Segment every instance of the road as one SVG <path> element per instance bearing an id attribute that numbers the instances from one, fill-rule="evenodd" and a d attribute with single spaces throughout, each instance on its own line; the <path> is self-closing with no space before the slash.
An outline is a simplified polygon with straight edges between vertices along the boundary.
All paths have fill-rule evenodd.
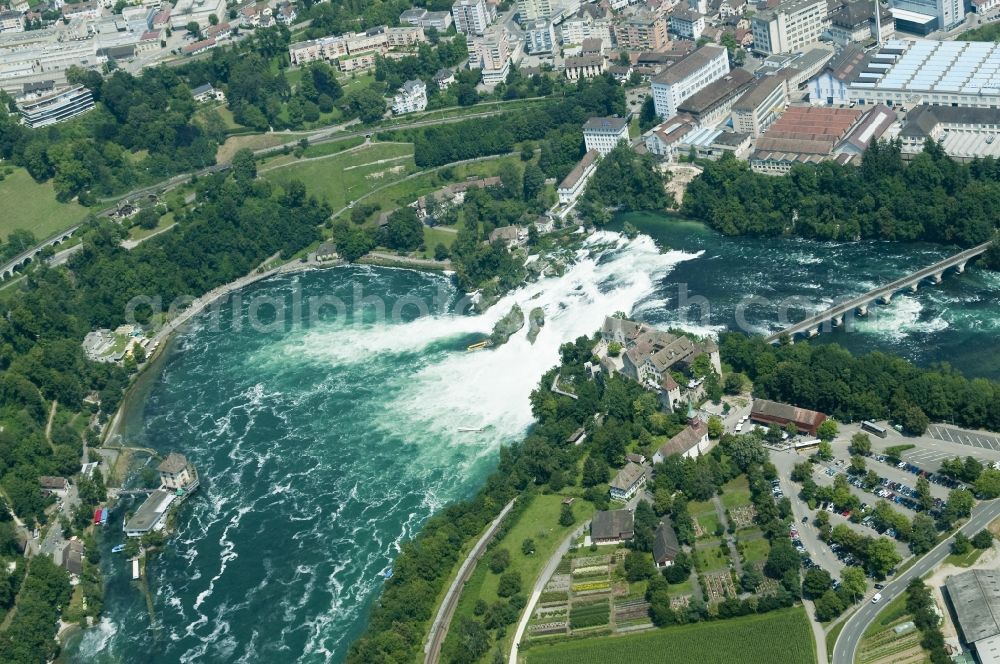
<path id="1" fill-rule="evenodd" d="M 942 562 L 949 554 L 953 536 L 943 541 L 885 587 L 881 592 L 883 598 L 879 604 L 872 604 L 869 600 L 848 619 L 835 645 L 832 664 L 854 664 L 859 643 L 865 631 L 885 605 L 903 593 L 910 581 L 927 573 Z M 981 503 L 974 508 L 971 518 L 959 530 L 969 536 L 983 529 L 991 522 L 1000 516 L 1000 499 Z"/>
<path id="2" fill-rule="evenodd" d="M 425 648 L 425 664 L 434 664 L 439 660 L 441 646 L 448 631 L 449 625 L 461 594 L 462 589 L 475 569 L 477 562 L 496 533 L 502 523 L 513 507 L 516 497 L 505 506 L 473 548 L 462 565 L 448 590 L 432 625 Z"/>
<path id="3" fill-rule="evenodd" d="M 589 520 L 568 535 L 553 554 L 536 580 L 532 593 L 526 605 L 512 640 L 511 651 L 509 657 L 509 664 L 517 664 L 518 654 L 518 647 L 536 604 L 544 588 L 555 571 L 559 563 L 568 551 L 572 543 L 582 535 L 590 526 Z"/>

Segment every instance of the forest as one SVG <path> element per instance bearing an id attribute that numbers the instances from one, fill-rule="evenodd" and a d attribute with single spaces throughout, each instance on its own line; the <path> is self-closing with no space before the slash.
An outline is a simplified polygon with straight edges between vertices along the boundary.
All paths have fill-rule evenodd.
<path id="1" fill-rule="evenodd" d="M 737 332 L 720 335 L 720 351 L 724 362 L 753 379 L 755 395 L 821 411 L 843 422 L 886 419 L 900 424 L 906 433 L 923 434 L 930 421 L 948 421 L 963 427 L 1000 431 L 1000 383 L 981 378 L 969 379 L 945 363 L 920 368 L 900 357 L 877 352 L 856 356 L 835 344 L 813 344 L 805 343 L 769 345 L 760 337 L 747 337 Z"/>
<path id="2" fill-rule="evenodd" d="M 795 166 L 784 178 L 752 173 L 747 162 L 727 158 L 701 163 L 704 170 L 687 188 L 681 214 L 705 223 L 726 235 L 788 235 L 837 240 L 870 239 L 905 241 L 920 240 L 970 246 L 993 239 L 998 227 L 995 211 L 1000 205 L 1000 162 L 991 157 L 961 164 L 948 157 L 937 143 L 930 142 L 910 162 L 903 162 L 898 142 L 874 142 L 858 166 L 832 163 Z"/>

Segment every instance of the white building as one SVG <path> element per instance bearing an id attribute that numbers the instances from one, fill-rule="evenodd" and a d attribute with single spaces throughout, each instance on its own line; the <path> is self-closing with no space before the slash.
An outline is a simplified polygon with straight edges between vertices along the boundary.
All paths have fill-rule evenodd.
<path id="1" fill-rule="evenodd" d="M 614 479 L 610 482 L 609 489 L 611 499 L 616 501 L 627 502 L 646 484 L 646 476 L 645 469 L 641 466 L 633 462 L 629 461 L 623 469 L 617 473 Z"/>
<path id="2" fill-rule="evenodd" d="M 554 27 L 551 22 L 545 20 L 541 20 L 534 23 L 527 25 L 525 31 L 525 43 L 527 52 L 532 53 L 551 53 L 557 44 Z"/>
<path id="3" fill-rule="evenodd" d="M 583 126 L 586 151 L 596 150 L 602 156 L 608 154 L 622 141 L 629 142 L 629 130 L 628 121 L 622 118 L 614 117 L 594 117 L 587 120 Z"/>
<path id="4" fill-rule="evenodd" d="M 193 483 L 198 482 L 198 477 L 193 465 L 189 463 L 184 455 L 172 451 L 159 465 L 158 469 L 162 488 L 169 489 L 189 489 Z"/>
<path id="5" fill-rule="evenodd" d="M 399 91 L 394 97 L 392 107 L 393 114 L 399 115 L 414 112 L 423 111 L 427 105 L 426 86 L 421 80 L 410 80 L 405 82 Z"/>
<path id="6" fill-rule="evenodd" d="M 772 75 L 759 78 L 753 85 L 732 107 L 732 118 L 734 131 L 758 137 L 777 119 L 788 105 L 787 83 L 785 77 L 778 75 Z"/>
<path id="7" fill-rule="evenodd" d="M 575 14 L 565 19 L 560 25 L 562 40 L 564 45 L 582 44 L 584 39 L 593 38 L 600 39 L 605 47 L 610 47 L 612 43 L 612 32 L 610 19 L 599 5 L 588 4 Z"/>
<path id="8" fill-rule="evenodd" d="M 942 41 L 922 40 L 892 40 L 885 43 L 852 77 L 848 87 L 849 99 L 859 105 L 885 103 L 890 106 L 926 104 L 988 108 L 1000 106 L 1000 73 L 994 64 L 1000 61 L 1000 44 L 989 42 Z"/>
<path id="9" fill-rule="evenodd" d="M 560 184 L 557 190 L 560 204 L 567 205 L 574 203 L 584 191 L 587 183 L 596 169 L 598 154 L 595 149 L 587 152 L 581 160 Z"/>
<path id="10" fill-rule="evenodd" d="M 498 26 L 482 35 L 468 37 L 469 58 L 468 62 L 469 68 L 481 70 L 483 84 L 492 85 L 505 81 L 510 68 L 511 56 L 511 49 L 507 32 L 503 26 Z"/>
<path id="11" fill-rule="evenodd" d="M 171 12 L 171 25 L 174 30 L 183 30 L 188 23 L 196 22 L 202 30 L 211 24 L 210 18 L 213 14 L 220 21 L 225 19 L 227 15 L 226 6 L 226 0 L 178 0 Z"/>
<path id="12" fill-rule="evenodd" d="M 484 0 L 456 0 L 452 7 L 452 14 L 457 31 L 467 35 L 482 35 L 492 22 L 491 13 Z"/>
<path id="13" fill-rule="evenodd" d="M 552 8 L 549 0 L 517 0 L 516 4 L 520 22 L 523 24 L 540 20 L 546 20 L 550 18 L 552 14 Z"/>
<path id="14" fill-rule="evenodd" d="M 24 124 L 32 128 L 38 128 L 58 123 L 85 113 L 94 107 L 91 91 L 83 86 L 77 86 L 40 98 L 17 103 Z"/>
<path id="15" fill-rule="evenodd" d="M 651 79 L 651 86 L 657 115 L 662 118 L 669 118 L 675 116 L 680 103 L 713 82 L 723 77 L 730 71 L 727 50 L 723 47 L 706 44 Z"/>
<path id="16" fill-rule="evenodd" d="M 849 84 L 856 78 L 864 63 L 865 55 L 864 51 L 857 45 L 852 44 L 844 48 L 833 58 L 827 63 L 822 71 L 808 83 L 809 98 L 811 103 L 822 105 L 846 105 L 850 104 Z"/>
<path id="17" fill-rule="evenodd" d="M 763 54 L 771 54 L 792 52 L 801 50 L 805 47 L 818 42 L 820 37 L 827 28 L 827 0 L 786 0 L 775 7 L 758 13 L 751 18 L 751 30 L 754 40 L 753 51 Z"/>
<path id="18" fill-rule="evenodd" d="M 681 38 L 696 41 L 700 38 L 705 28 L 705 17 L 695 11 L 689 9 L 681 8 L 674 11 L 670 16 L 670 31 Z"/>
<path id="19" fill-rule="evenodd" d="M 965 19 L 965 3 L 961 0 L 891 0 L 891 11 L 896 19 L 896 26 L 898 30 L 923 36 L 934 30 L 949 30 L 961 24 Z"/>
<path id="20" fill-rule="evenodd" d="M 669 455 L 678 454 L 687 458 L 695 458 L 708 449 L 709 441 L 707 427 L 701 420 L 695 419 L 690 425 L 661 446 L 654 454 L 652 459 L 654 464 L 662 463 Z"/>
<path id="21" fill-rule="evenodd" d="M 9 32 L 20 32 L 24 31 L 23 15 L 17 11 L 0 11 L 0 33 Z"/>
<path id="22" fill-rule="evenodd" d="M 864 44 L 878 37 L 882 41 L 892 38 L 895 32 L 895 21 L 891 11 L 880 6 L 880 20 L 876 26 L 873 3 L 868 0 L 856 0 L 847 3 L 830 13 L 830 23 L 829 32 L 834 43 L 843 46 L 854 44 Z M 881 34 L 877 35 L 878 30 Z"/>

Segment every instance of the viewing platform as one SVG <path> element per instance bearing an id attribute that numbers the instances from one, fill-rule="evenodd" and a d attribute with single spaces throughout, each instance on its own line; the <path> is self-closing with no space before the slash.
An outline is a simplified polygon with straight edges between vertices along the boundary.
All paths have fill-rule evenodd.
<path id="1" fill-rule="evenodd" d="M 941 282 L 946 271 L 954 267 L 958 273 L 962 273 L 969 261 L 985 253 L 991 245 L 991 241 L 958 253 L 948 258 L 861 295 L 840 303 L 771 335 L 765 339 L 770 343 L 777 343 L 785 334 L 793 341 L 796 334 L 803 334 L 809 337 L 818 335 L 824 326 L 828 329 L 844 327 L 846 317 L 857 315 L 866 316 L 871 305 L 877 302 L 888 304 L 896 293 L 906 289 L 916 292 L 920 283 L 929 277 L 935 285 Z"/>

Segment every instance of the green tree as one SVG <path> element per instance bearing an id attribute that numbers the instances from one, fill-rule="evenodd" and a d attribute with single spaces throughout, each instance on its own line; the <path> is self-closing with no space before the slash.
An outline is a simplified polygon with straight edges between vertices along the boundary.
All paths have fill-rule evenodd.
<path id="1" fill-rule="evenodd" d="M 963 555 L 969 552 L 972 548 L 972 544 L 968 537 L 964 533 L 960 532 L 955 534 L 951 547 L 952 553 L 956 555 Z"/>
<path id="2" fill-rule="evenodd" d="M 822 461 L 829 461 L 833 459 L 833 454 L 832 447 L 828 441 L 822 439 L 817 448 L 816 457 Z"/>
<path id="3" fill-rule="evenodd" d="M 978 549 L 987 549 L 992 546 L 994 538 L 993 533 L 986 529 L 983 529 L 971 538 L 971 544 Z"/>
<path id="4" fill-rule="evenodd" d="M 632 583 L 651 578 L 657 573 L 651 557 L 648 553 L 632 550 L 626 556 L 624 560 L 624 567 L 627 580 Z"/>
<path id="5" fill-rule="evenodd" d="M 235 153 L 232 160 L 232 166 L 234 177 L 237 182 L 246 183 L 256 178 L 257 173 L 255 156 L 251 150 L 247 148 L 242 148 Z"/>
<path id="6" fill-rule="evenodd" d="M 197 39 L 200 38 L 200 28 L 199 24 L 195 21 L 190 21 L 185 26 L 188 33 Z"/>
<path id="7" fill-rule="evenodd" d="M 802 590 L 803 595 L 808 598 L 819 598 L 828 590 L 832 587 L 832 579 L 829 572 L 819 567 L 813 567 L 806 572 L 804 576 Z"/>
<path id="8" fill-rule="evenodd" d="M 866 553 L 867 565 L 872 575 L 878 578 L 883 578 L 894 568 L 898 565 L 902 558 L 896 550 L 892 541 L 883 537 L 873 539 L 869 542 Z"/>
<path id="9" fill-rule="evenodd" d="M 856 432 L 852 437 L 848 447 L 849 452 L 853 455 L 868 456 L 871 452 L 872 449 L 871 440 L 868 434 L 863 432 Z"/>
<path id="10" fill-rule="evenodd" d="M 517 594 L 521 591 L 522 583 L 520 572 L 516 571 L 507 571 L 500 576 L 497 589 L 497 595 L 501 597 L 511 597 Z"/>
<path id="11" fill-rule="evenodd" d="M 724 431 L 723 421 L 717 416 L 712 416 L 708 418 L 707 427 L 709 438 L 717 439 L 721 437 Z"/>
<path id="12" fill-rule="evenodd" d="M 567 503 L 563 503 L 561 507 L 559 519 L 559 525 L 564 526 L 564 527 L 573 525 L 575 519 L 571 504 Z"/>
<path id="13" fill-rule="evenodd" d="M 604 460 L 594 455 L 589 455 L 584 463 L 582 477 L 582 485 L 585 487 L 593 487 L 604 483 L 608 481 L 610 469 Z"/>
<path id="14" fill-rule="evenodd" d="M 830 418 L 823 421 L 817 428 L 817 434 L 820 439 L 824 441 L 832 441 L 837 436 L 839 429 L 836 420 Z"/>
<path id="15" fill-rule="evenodd" d="M 532 538 L 527 538 L 523 540 L 521 548 L 522 554 L 526 556 L 534 553 L 536 549 L 534 541 Z"/>
<path id="16" fill-rule="evenodd" d="M 397 209 L 390 214 L 385 229 L 385 245 L 391 248 L 402 251 L 413 251 L 423 243 L 423 226 L 418 218 L 414 209 L 408 205 Z"/>
<path id="17" fill-rule="evenodd" d="M 911 551 L 916 555 L 920 555 L 930 550 L 936 542 L 937 536 L 937 529 L 933 519 L 929 516 L 925 514 L 916 514 L 913 519 L 912 524 L 911 531 L 908 544 Z"/>
<path id="18" fill-rule="evenodd" d="M 975 493 L 985 499 L 993 499 L 1000 496 L 1000 471 L 992 468 L 987 468 L 980 473 L 978 478 L 974 482 Z"/>
<path id="19" fill-rule="evenodd" d="M 506 570 L 510 562 L 510 552 L 505 548 L 498 548 L 492 552 L 489 561 L 489 569 L 495 574 L 500 574 Z"/>
<path id="20" fill-rule="evenodd" d="M 436 244 L 434 251 L 434 256 L 435 260 L 442 261 L 449 259 L 450 254 L 449 250 L 444 244 L 440 242 Z"/>
<path id="21" fill-rule="evenodd" d="M 832 590 L 828 590 L 815 602 L 815 607 L 817 619 L 823 622 L 831 620 L 842 614 L 845 608 L 844 603 L 839 594 Z"/>
<path id="22" fill-rule="evenodd" d="M 865 474 L 867 469 L 865 461 L 863 457 L 855 455 L 852 455 L 850 459 L 850 465 L 848 469 L 848 472 L 854 475 L 861 475 Z"/>
<path id="23" fill-rule="evenodd" d="M 861 568 L 853 566 L 847 566 L 841 572 L 841 590 L 847 598 L 853 602 L 863 597 L 867 589 L 866 576 Z"/>

